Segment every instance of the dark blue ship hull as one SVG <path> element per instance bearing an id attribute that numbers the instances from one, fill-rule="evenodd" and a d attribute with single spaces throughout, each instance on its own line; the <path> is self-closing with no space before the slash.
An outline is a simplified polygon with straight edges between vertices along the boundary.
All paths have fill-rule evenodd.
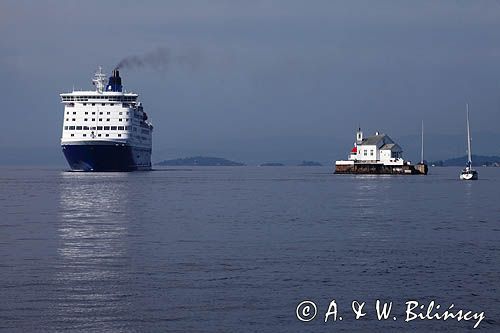
<path id="1" fill-rule="evenodd" d="M 150 151 L 132 147 L 126 144 L 100 143 L 102 144 L 70 144 L 62 145 L 62 149 L 71 169 L 74 171 L 124 171 L 147 170 L 151 170 Z M 142 160 L 142 163 L 138 163 L 138 159 Z"/>

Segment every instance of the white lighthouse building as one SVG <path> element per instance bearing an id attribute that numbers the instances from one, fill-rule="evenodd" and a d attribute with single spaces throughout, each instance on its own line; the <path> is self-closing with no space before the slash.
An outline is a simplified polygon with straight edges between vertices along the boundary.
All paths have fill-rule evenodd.
<path id="1" fill-rule="evenodd" d="M 368 163 L 377 163 L 389 165 L 401 165 L 404 163 L 403 156 L 403 149 L 391 139 L 388 135 L 377 132 L 372 136 L 364 138 L 360 127 L 356 134 L 356 140 L 348 158 L 349 161 L 354 161 Z"/>
<path id="2" fill-rule="evenodd" d="M 427 174 L 427 165 L 422 162 L 415 166 L 410 162 L 403 159 L 403 149 L 387 135 L 376 131 L 374 135 L 365 138 L 360 127 L 356 134 L 356 139 L 347 160 L 339 160 L 335 162 L 335 173 L 346 174 Z"/>

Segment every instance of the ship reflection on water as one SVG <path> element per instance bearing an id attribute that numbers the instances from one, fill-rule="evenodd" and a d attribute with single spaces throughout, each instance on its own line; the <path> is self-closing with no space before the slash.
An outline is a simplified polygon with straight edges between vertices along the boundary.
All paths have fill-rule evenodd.
<path id="1" fill-rule="evenodd" d="M 71 322 L 73 327 L 83 329 L 97 326 L 104 330 L 122 330 L 127 329 L 119 324 L 127 311 L 129 295 L 121 274 L 128 261 L 126 242 L 128 231 L 126 210 L 130 203 L 128 184 L 126 179 L 130 174 L 124 173 L 90 174 L 86 173 L 63 173 L 60 185 L 60 219 L 57 226 L 59 239 L 58 254 L 59 258 L 55 279 L 58 286 L 57 315 L 60 325 Z"/>

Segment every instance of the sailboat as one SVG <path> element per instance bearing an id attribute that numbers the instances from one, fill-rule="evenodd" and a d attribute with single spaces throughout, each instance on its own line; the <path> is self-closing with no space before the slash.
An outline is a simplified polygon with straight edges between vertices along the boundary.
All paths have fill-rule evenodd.
<path id="1" fill-rule="evenodd" d="M 472 168 L 471 153 L 471 140 L 470 136 L 469 115 L 469 109 L 468 104 L 466 104 L 467 116 L 467 152 L 468 160 L 465 167 L 461 172 L 460 177 L 461 180 L 476 180 L 478 179 L 478 175 L 477 171 Z"/>
<path id="2" fill-rule="evenodd" d="M 420 174 L 427 175 L 428 171 L 428 167 L 426 162 L 424 159 L 424 123 L 422 119 L 421 136 L 421 159 L 419 163 L 417 164 L 416 164 L 415 168 Z"/>

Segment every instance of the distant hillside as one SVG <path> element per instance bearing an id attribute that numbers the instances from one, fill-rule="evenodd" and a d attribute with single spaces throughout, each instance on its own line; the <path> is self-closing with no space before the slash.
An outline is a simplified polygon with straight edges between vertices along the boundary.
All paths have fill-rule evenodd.
<path id="1" fill-rule="evenodd" d="M 500 164 L 500 156 L 492 156 L 472 155 L 472 164 L 475 166 L 480 166 L 484 165 L 491 166 Z M 435 161 L 430 163 L 430 165 L 441 166 L 464 166 L 467 161 L 467 157 L 465 154 L 464 156 L 445 160 L 441 160 Z"/>
<path id="2" fill-rule="evenodd" d="M 284 164 L 283 163 L 269 162 L 271 163 L 265 163 L 259 165 L 261 166 L 265 166 L 263 167 L 270 166 L 284 166 Z"/>
<path id="3" fill-rule="evenodd" d="M 312 161 L 303 161 L 297 166 L 322 166 L 322 164 L 318 162 Z"/>
<path id="4" fill-rule="evenodd" d="M 243 166 L 244 164 L 242 163 L 231 161 L 223 158 L 213 157 L 195 156 L 197 157 L 179 158 L 180 159 L 165 160 L 158 163 L 156 165 L 165 166 Z"/>

